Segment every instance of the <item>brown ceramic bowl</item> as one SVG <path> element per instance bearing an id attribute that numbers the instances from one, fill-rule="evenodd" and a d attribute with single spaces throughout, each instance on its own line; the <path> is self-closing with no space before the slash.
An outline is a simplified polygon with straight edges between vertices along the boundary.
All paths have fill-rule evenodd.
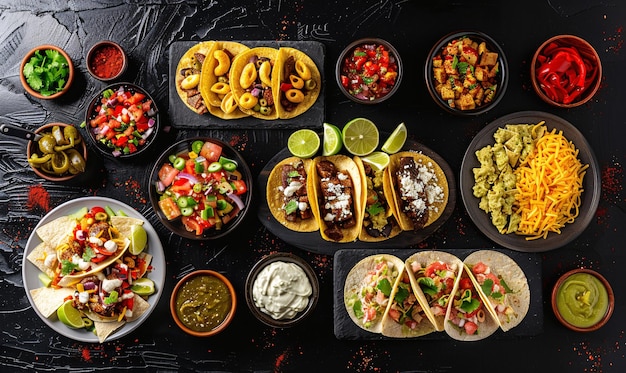
<path id="1" fill-rule="evenodd" d="M 57 182 L 61 182 L 70 180 L 83 173 L 73 173 L 67 172 L 61 175 L 57 175 L 52 173 L 47 173 L 43 169 L 35 167 L 31 164 L 32 170 L 40 177 L 47 180 Z M 30 159 L 35 153 L 38 156 L 43 156 L 43 154 L 40 150 L 37 141 L 30 140 L 27 145 L 27 159 Z M 81 154 L 86 164 L 88 151 L 84 140 L 80 134 L 80 130 L 76 129 L 77 134 L 81 141 L 73 147 Z M 71 124 L 57 123 L 51 123 L 44 125 L 34 131 L 36 134 L 51 133 L 54 126 L 59 126 L 63 128 L 65 127 L 72 126 Z"/>
<path id="2" fill-rule="evenodd" d="M 563 108 L 571 108 L 579 106 L 588 102 L 596 93 L 600 86 L 602 78 L 602 65 L 598 54 L 591 44 L 585 40 L 577 36 L 571 35 L 557 35 L 547 40 L 538 48 L 533 56 L 530 67 L 530 75 L 533 88 L 537 95 L 545 102 L 553 106 Z M 587 66 L 587 73 L 589 70 L 589 66 L 593 67 L 594 74 L 587 74 L 588 81 L 585 85 L 584 89 L 573 101 L 566 103 L 562 100 L 550 97 L 548 89 L 543 87 L 538 76 L 543 63 L 541 62 L 546 56 L 551 55 L 552 47 L 567 48 L 572 48 L 576 50 Z"/>
<path id="3" fill-rule="evenodd" d="M 340 90 L 346 97 L 355 102 L 363 104 L 378 104 L 392 97 L 399 88 L 403 75 L 403 66 L 402 61 L 398 52 L 393 45 L 385 40 L 378 38 L 364 38 L 355 41 L 348 45 L 341 53 L 336 63 L 335 70 L 335 75 L 337 84 Z M 352 94 L 342 83 L 343 68 L 345 64 L 346 59 L 353 55 L 355 48 L 363 46 L 375 47 L 383 45 L 389 53 L 390 57 L 397 65 L 397 74 L 395 82 L 391 88 L 386 94 L 379 97 L 371 99 L 362 94 Z"/>
<path id="4" fill-rule="evenodd" d="M 589 269 L 579 268 L 567 272 L 560 277 L 553 288 L 551 296 L 551 302 L 553 311 L 559 322 L 569 329 L 578 332 L 591 332 L 597 330 L 606 324 L 609 320 L 613 312 L 615 300 L 614 294 L 610 284 L 602 275 L 595 271 Z M 602 289 L 606 289 L 606 297 L 607 305 L 606 309 L 596 322 L 591 325 L 575 325 L 567 321 L 563 314 L 564 310 L 559 307 L 558 303 L 559 297 L 562 301 L 567 298 L 571 301 L 576 301 L 573 295 L 567 296 L 563 295 L 566 289 L 573 291 L 577 290 L 576 295 L 582 293 L 583 288 L 574 288 L 575 285 L 568 285 L 568 280 L 572 279 L 572 276 L 584 276 L 589 279 L 596 279 L 599 281 L 597 289 L 602 293 Z"/>
<path id="5" fill-rule="evenodd" d="M 218 272 L 211 270 L 197 270 L 184 276 L 176 285 L 172 293 L 170 300 L 170 308 L 171 314 L 175 322 L 181 330 L 190 335 L 198 337 L 208 337 L 213 336 L 223 331 L 230 324 L 234 317 L 237 306 L 237 301 L 235 289 L 229 280 L 225 276 Z M 200 276 L 207 276 L 215 278 L 225 284 L 228 290 L 230 298 L 230 306 L 222 321 L 216 326 L 210 330 L 206 331 L 197 331 L 191 328 L 182 321 L 177 311 L 177 298 L 183 286 L 191 280 Z"/>
<path id="6" fill-rule="evenodd" d="M 128 64 L 128 60 L 124 51 L 120 45 L 112 41 L 106 40 L 97 43 L 91 47 L 87 54 L 86 61 L 88 72 L 96 79 L 107 82 L 117 79 L 126 71 Z"/>
<path id="7" fill-rule="evenodd" d="M 301 258 L 293 254 L 284 252 L 278 252 L 269 255 L 261 259 L 254 265 L 249 274 L 246 281 L 245 296 L 248 307 L 254 316 L 265 325 L 276 328 L 288 328 L 299 324 L 309 316 L 315 308 L 319 297 L 319 282 L 315 273 L 308 263 Z M 254 292 L 254 286 L 258 276 L 266 267 L 277 262 L 282 262 L 288 264 L 295 264 L 303 271 L 311 286 L 312 291 L 304 308 L 290 317 L 275 318 L 263 311 L 255 301 Z"/>
<path id="8" fill-rule="evenodd" d="M 41 99 L 55 99 L 66 93 L 69 89 L 74 79 L 74 67 L 71 59 L 67 53 L 62 49 L 54 45 L 40 45 L 30 50 L 24 57 L 21 63 L 19 73 L 21 82 L 25 90 L 32 96 Z M 54 50 L 59 52 L 67 61 L 69 70 L 68 76 L 63 89 L 62 90 L 50 95 L 44 95 L 30 87 L 23 72 L 25 66 L 35 54 L 38 50 L 41 53 L 46 50 Z"/>

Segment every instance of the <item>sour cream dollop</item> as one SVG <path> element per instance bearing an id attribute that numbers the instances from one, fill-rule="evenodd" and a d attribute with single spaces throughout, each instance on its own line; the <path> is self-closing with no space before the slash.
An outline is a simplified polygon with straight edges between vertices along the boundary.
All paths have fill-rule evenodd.
<path id="1" fill-rule="evenodd" d="M 252 294 L 255 304 L 263 313 L 267 314 L 276 320 L 292 319 L 307 307 L 312 290 L 311 284 L 307 276 L 301 267 L 294 263 L 288 263 L 281 261 L 277 261 L 270 264 L 261 270 L 257 276 L 253 284 Z"/>

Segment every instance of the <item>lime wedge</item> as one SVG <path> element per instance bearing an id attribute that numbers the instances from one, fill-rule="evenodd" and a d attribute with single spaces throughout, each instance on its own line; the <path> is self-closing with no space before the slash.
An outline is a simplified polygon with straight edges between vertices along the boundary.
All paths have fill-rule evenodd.
<path id="1" fill-rule="evenodd" d="M 139 278 L 133 282 L 133 284 L 130 289 L 138 295 L 143 296 L 147 296 L 151 295 L 155 293 L 155 285 L 153 281 L 148 278 Z"/>
<path id="2" fill-rule="evenodd" d="M 325 156 L 335 155 L 341 150 L 342 146 L 342 134 L 338 127 L 334 125 L 327 123 L 323 123 L 323 150 L 322 155 Z"/>
<path id="3" fill-rule="evenodd" d="M 375 151 L 368 155 L 360 158 L 363 162 L 369 164 L 375 171 L 379 171 L 383 170 L 388 166 L 390 158 L 388 154 L 380 151 Z"/>
<path id="4" fill-rule="evenodd" d="M 129 251 L 133 255 L 137 255 L 142 252 L 145 248 L 147 244 L 147 233 L 144 228 L 140 225 L 133 225 L 131 231 L 131 238 L 130 236 L 131 241 Z"/>
<path id="5" fill-rule="evenodd" d="M 72 300 L 66 300 L 57 310 L 57 315 L 60 321 L 67 326 L 73 329 L 84 328 L 85 324 L 80 311 L 72 306 Z"/>
<path id="6" fill-rule="evenodd" d="M 342 138 L 344 146 L 351 154 L 359 156 L 364 156 L 371 153 L 378 147 L 379 139 L 379 133 L 375 124 L 367 118 L 355 118 L 345 125 L 342 132 Z"/>
<path id="7" fill-rule="evenodd" d="M 404 123 L 400 123 L 386 140 L 381 148 L 381 150 L 389 154 L 394 154 L 401 150 L 407 138 L 407 129 Z"/>
<path id="8" fill-rule="evenodd" d="M 294 132 L 289 136 L 288 143 L 288 148 L 294 156 L 302 158 L 310 158 L 316 154 L 320 146 L 320 138 L 318 134 L 312 130 L 308 129 L 301 129 Z"/>

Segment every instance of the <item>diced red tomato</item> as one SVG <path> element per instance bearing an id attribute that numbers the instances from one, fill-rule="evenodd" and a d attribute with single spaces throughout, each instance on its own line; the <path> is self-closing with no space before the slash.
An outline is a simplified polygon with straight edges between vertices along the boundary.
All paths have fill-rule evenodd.
<path id="1" fill-rule="evenodd" d="M 478 325 L 475 323 L 470 321 L 466 321 L 464 325 L 464 327 L 466 334 L 471 335 L 475 334 L 478 328 Z"/>
<path id="2" fill-rule="evenodd" d="M 195 170 L 195 160 L 193 159 L 187 159 L 185 163 L 185 167 L 184 169 L 186 173 L 193 175 L 196 173 Z"/>
<path id="3" fill-rule="evenodd" d="M 180 210 L 174 199 L 170 197 L 165 197 L 167 198 L 161 199 L 158 203 L 159 207 L 164 214 L 168 220 L 172 220 L 180 216 L 181 214 Z"/>
<path id="4" fill-rule="evenodd" d="M 436 271 L 440 271 L 448 269 L 447 268 L 447 264 L 439 261 L 435 261 L 426 267 L 425 271 L 425 275 L 426 277 L 430 277 L 432 278 Z"/>
<path id="5" fill-rule="evenodd" d="M 201 149 L 200 154 L 202 156 L 207 159 L 210 163 L 218 161 L 220 156 L 221 156 L 222 151 L 222 147 L 220 145 L 213 143 L 209 141 L 206 141 Z"/>
<path id="6" fill-rule="evenodd" d="M 91 214 L 95 215 L 96 214 L 99 212 L 105 212 L 105 209 L 103 207 L 99 206 L 92 206 L 90 210 Z"/>
<path id="7" fill-rule="evenodd" d="M 460 279 L 459 287 L 462 289 L 472 289 L 473 287 L 473 285 L 471 279 L 467 277 L 465 277 Z"/>
<path id="8" fill-rule="evenodd" d="M 141 93 L 137 92 L 136 92 L 126 101 L 132 105 L 135 105 L 141 103 L 141 102 L 145 97 L 145 95 Z"/>
<path id="9" fill-rule="evenodd" d="M 478 274 L 485 273 L 485 272 L 487 269 L 488 268 L 487 265 L 482 262 L 478 262 L 472 267 L 472 271 L 474 274 Z"/>
<path id="10" fill-rule="evenodd" d="M 191 232 L 195 232 L 196 235 L 202 235 L 204 228 L 197 220 L 191 217 L 187 216 L 183 216 L 181 220 L 183 224 L 186 229 L 187 230 Z"/>
<path id="11" fill-rule="evenodd" d="M 394 321 L 398 322 L 401 316 L 400 311 L 399 311 L 395 309 L 390 308 L 388 313 L 389 317 L 391 317 Z"/>
<path id="12" fill-rule="evenodd" d="M 177 175 L 180 171 L 175 168 L 169 163 L 164 163 L 158 173 L 159 180 L 163 183 L 165 187 L 167 187 L 172 184 L 172 183 Z"/>
<path id="13" fill-rule="evenodd" d="M 178 194 L 187 194 L 191 191 L 193 186 L 191 184 L 188 179 L 184 179 L 182 178 L 177 180 L 176 180 L 170 188 L 171 191 Z"/>
<path id="14" fill-rule="evenodd" d="M 246 193 L 247 191 L 247 186 L 244 180 L 234 180 L 232 182 L 235 187 L 235 191 L 234 191 L 236 195 L 241 195 Z"/>

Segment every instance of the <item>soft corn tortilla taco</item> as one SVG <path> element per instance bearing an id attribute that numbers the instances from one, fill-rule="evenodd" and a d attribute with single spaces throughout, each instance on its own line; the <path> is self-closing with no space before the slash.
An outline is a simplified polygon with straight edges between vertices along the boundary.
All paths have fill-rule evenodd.
<path id="1" fill-rule="evenodd" d="M 204 41 L 196 44 L 186 51 L 179 61 L 176 69 L 175 84 L 176 89 L 179 96 L 185 105 L 191 110 L 199 114 L 203 114 L 207 112 L 207 105 L 200 91 L 202 75 L 203 65 L 207 57 L 212 55 L 213 51 L 217 46 L 215 41 Z"/>
<path id="2" fill-rule="evenodd" d="M 361 185 L 361 192 L 362 226 L 358 239 L 365 242 L 376 242 L 383 241 L 396 236 L 402 232 L 402 230 L 393 214 L 393 210 L 391 206 L 393 197 L 388 188 L 384 189 L 384 178 L 387 177 L 385 170 L 377 172 L 373 171 L 368 165 L 367 168 L 370 172 L 366 172 L 366 166 L 363 162 L 360 157 L 355 156 L 354 160 L 359 170 Z"/>
<path id="3" fill-rule="evenodd" d="M 274 88 L 276 104 L 276 108 L 281 119 L 290 119 L 303 113 L 309 109 L 315 103 L 319 96 L 321 89 L 321 75 L 314 61 L 305 53 L 297 49 L 288 47 L 281 47 L 278 52 L 277 65 L 277 77 Z"/>
<path id="4" fill-rule="evenodd" d="M 449 186 L 444 172 L 436 162 L 424 154 L 409 151 L 405 151 L 391 155 L 389 164 L 387 169 L 388 177 L 386 178 L 387 188 L 393 194 L 393 212 L 397 219 L 403 231 L 417 231 L 432 224 L 443 214 L 449 198 Z M 413 160 L 414 167 L 407 168 L 403 163 L 404 158 Z"/>
<path id="5" fill-rule="evenodd" d="M 278 112 L 276 109 L 274 88 L 275 82 L 278 78 L 276 69 L 278 54 L 278 49 L 266 47 L 255 47 L 242 52 L 232 61 L 231 71 L 230 88 L 237 104 L 243 113 L 265 120 L 272 120 L 278 118 Z"/>
<path id="6" fill-rule="evenodd" d="M 250 48 L 238 42 L 226 41 L 215 41 L 216 45 L 209 56 L 204 61 L 201 74 L 200 89 L 201 94 L 209 112 L 213 115 L 223 119 L 236 119 L 249 116 L 240 110 L 232 94 L 230 87 L 230 80 L 232 63 L 236 56 Z"/>
<path id="7" fill-rule="evenodd" d="M 531 295 L 527 279 L 523 271 L 515 261 L 505 254 L 494 250 L 480 250 L 470 254 L 464 261 L 470 272 L 470 276 L 483 297 L 485 302 L 489 304 L 489 311 L 498 322 L 503 330 L 507 331 L 520 324 L 525 317 L 530 306 Z M 486 270 L 478 269 L 479 262 L 486 265 Z M 505 296 L 500 296 L 498 292 L 503 292 Z M 474 274 L 474 270 L 481 272 Z"/>
<path id="8" fill-rule="evenodd" d="M 266 197 L 269 209 L 275 219 L 288 229 L 299 232 L 311 232 L 319 230 L 319 224 L 313 213 L 310 202 L 314 197 L 307 194 L 307 182 L 313 161 L 310 159 L 301 159 L 297 157 L 289 157 L 276 164 L 269 175 L 266 188 Z"/>
<path id="9" fill-rule="evenodd" d="M 349 272 L 344 283 L 344 305 L 349 316 L 356 325 L 365 330 L 375 333 L 380 333 L 383 329 L 383 320 L 391 304 L 389 300 L 396 280 L 401 273 L 404 265 L 401 259 L 389 254 L 376 254 L 361 259 Z"/>
<path id="10" fill-rule="evenodd" d="M 358 167 L 352 159 L 343 155 L 316 157 L 313 161 L 307 185 L 307 195 L 315 197 L 310 199 L 311 207 L 320 227 L 320 232 L 323 239 L 332 242 L 351 242 L 356 240 L 361 230 L 362 219 L 361 196 L 361 182 Z M 324 173 L 331 174 L 330 178 L 325 177 Z"/>

